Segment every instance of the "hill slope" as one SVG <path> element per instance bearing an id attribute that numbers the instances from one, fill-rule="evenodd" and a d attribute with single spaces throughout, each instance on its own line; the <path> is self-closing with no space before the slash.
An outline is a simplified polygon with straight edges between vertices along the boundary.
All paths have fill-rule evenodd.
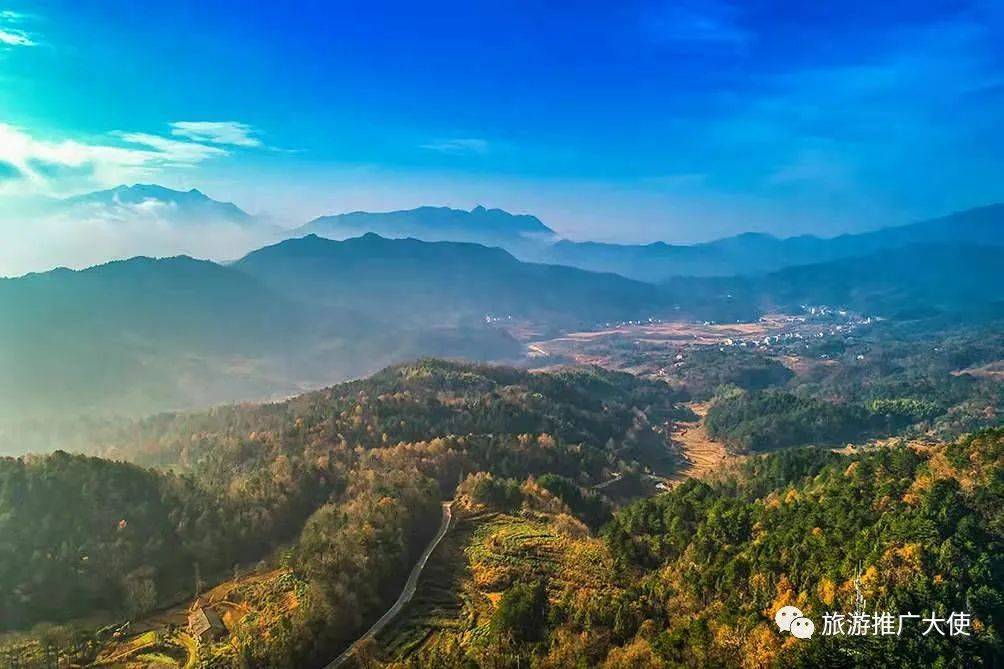
<path id="1" fill-rule="evenodd" d="M 504 666 L 575 667 L 816 667 L 997 666 L 1004 658 L 1001 571 L 1004 432 L 997 429 L 921 451 L 900 446 L 849 456 L 805 448 L 754 459 L 712 483 L 690 480 L 662 495 L 634 503 L 616 513 L 597 539 L 585 533 L 530 480 L 521 485 L 522 503 L 475 508 L 461 515 L 454 534 L 433 558 L 411 608 L 354 665 L 393 668 L 491 666 L 504 657 Z M 796 606 L 816 625 L 812 641 L 800 641 L 778 630 L 772 614 L 786 604 Z M 858 610 L 855 580 L 865 602 L 866 634 L 850 634 L 852 614 Z M 874 612 L 891 612 L 894 632 L 883 636 L 870 632 Z M 965 634 L 951 635 L 944 620 L 953 611 L 971 615 Z M 826 613 L 844 614 L 843 634 L 824 633 Z M 922 618 L 937 614 L 941 631 L 927 632 Z M 899 614 L 919 615 L 905 620 L 898 635 Z"/>
<path id="2" fill-rule="evenodd" d="M 63 269 L 0 281 L 0 366 L 0 419 L 50 417 L 64 413 L 135 413 L 202 406 L 223 401 L 280 396 L 371 372 L 387 364 L 424 355 L 485 359 L 516 358 L 522 349 L 505 331 L 485 325 L 486 314 L 532 319 L 549 326 L 592 324 L 595 320 L 647 316 L 660 306 L 659 289 L 616 276 L 519 262 L 505 252 L 476 245 L 388 240 L 371 235 L 340 243 L 311 236 L 260 249 L 228 267 L 184 257 L 160 259 L 135 258 L 77 271 Z"/>
<path id="3" fill-rule="evenodd" d="M 274 392 L 283 388 L 267 369 L 255 365 L 304 324 L 300 310 L 247 275 L 204 261 L 179 257 L 163 259 L 135 258 L 78 271 L 60 270 L 0 281 L 0 310 L 6 315 L 0 327 L 0 360 L 5 373 L 0 376 L 0 415 L 7 418 L 66 411 L 146 411 L 154 407 L 189 406 L 215 402 L 230 397 Z"/>
<path id="4" fill-rule="evenodd" d="M 390 240 L 371 234 L 341 242 L 310 235 L 257 250 L 232 265 L 287 296 L 409 325 L 430 322 L 445 324 L 479 321 L 489 314 L 541 320 L 554 325 L 588 325 L 597 321 L 648 316 L 663 310 L 659 291 L 652 286 L 614 275 L 598 274 L 572 268 L 524 263 L 500 249 L 465 243 L 430 243 L 412 239 Z"/>
<path id="5" fill-rule="evenodd" d="M 256 562 L 280 541 L 292 542 L 282 564 L 285 605 L 278 612 L 259 609 L 260 600 L 229 602 L 246 621 L 219 644 L 205 644 L 197 651 L 213 666 L 230 666 L 225 660 L 239 646 L 250 666 L 320 666 L 374 619 L 398 592 L 413 553 L 439 519 L 439 499 L 449 499 L 461 478 L 473 471 L 520 479 L 553 471 L 583 484 L 595 483 L 631 467 L 639 445 L 653 434 L 642 414 L 657 425 L 672 409 L 675 398 L 662 384 L 599 369 L 566 370 L 548 375 L 514 369 L 426 360 L 389 368 L 368 379 L 346 383 L 275 404 L 228 406 L 195 413 L 163 414 L 107 432 L 93 446 L 111 456 L 164 466 L 169 472 L 63 453 L 0 460 L 0 529 L 5 539 L 0 549 L 0 630 L 91 614 L 114 620 L 143 613 L 187 591 L 199 573 L 210 583 L 224 577 L 234 563 Z M 41 562 L 30 570 L 22 569 L 26 557 Z M 284 627 L 269 628 L 279 614 L 286 618 Z"/>

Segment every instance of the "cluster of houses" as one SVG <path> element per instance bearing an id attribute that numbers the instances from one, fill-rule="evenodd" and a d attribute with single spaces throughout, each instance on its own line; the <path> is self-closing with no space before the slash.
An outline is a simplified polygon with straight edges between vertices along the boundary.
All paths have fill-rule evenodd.
<path id="1" fill-rule="evenodd" d="M 607 329 L 624 327 L 629 326 L 635 326 L 661 324 L 664 320 L 652 317 L 645 319 L 620 321 L 612 322 L 598 323 L 594 325 L 594 329 Z"/>

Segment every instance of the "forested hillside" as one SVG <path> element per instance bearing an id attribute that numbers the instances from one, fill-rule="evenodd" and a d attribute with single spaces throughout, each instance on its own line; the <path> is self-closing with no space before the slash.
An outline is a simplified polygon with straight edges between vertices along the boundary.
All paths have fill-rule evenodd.
<path id="1" fill-rule="evenodd" d="M 0 598 L 4 628 L 24 627 L 40 621 L 63 621 L 87 615 L 118 621 L 193 594 L 198 580 L 210 584 L 288 543 L 298 605 L 282 614 L 281 637 L 262 637 L 277 621 L 250 622 L 238 652 L 255 666 L 298 666 L 323 659 L 352 637 L 399 588 L 414 551 L 435 526 L 440 500 L 449 498 L 462 478 L 479 471 L 517 479 L 549 473 L 563 475 L 572 487 L 597 483 L 652 459 L 664 460 L 668 447 L 653 430 L 675 412 L 674 395 L 665 386 L 619 373 L 586 368 L 546 374 L 429 360 L 390 368 L 366 380 L 343 384 L 277 404 L 222 407 L 205 412 L 163 415 L 106 431 L 94 450 L 158 469 L 62 453 L 0 460 L 0 527 L 4 541 L 0 558 Z M 28 573 L 20 567 L 27 555 L 39 563 Z"/>
<path id="2" fill-rule="evenodd" d="M 277 539 L 291 537 L 310 511 L 323 501 L 330 485 L 313 478 L 296 480 L 296 486 L 283 491 L 283 498 L 256 499 L 251 495 L 230 495 L 191 478 L 164 474 L 124 463 L 58 452 L 52 455 L 0 460 L 0 593 L 0 629 L 21 628 L 40 621 L 62 621 L 85 616 L 120 615 L 132 616 L 191 593 L 199 576 L 211 579 L 227 572 L 232 566 L 261 556 Z"/>
<path id="3" fill-rule="evenodd" d="M 807 343 L 800 339 L 774 347 L 769 357 L 763 352 L 722 352 L 715 349 L 689 353 L 687 362 L 670 372 L 671 383 L 711 402 L 706 423 L 709 434 L 741 452 L 755 452 L 809 444 L 832 447 L 895 435 L 932 440 L 950 440 L 964 433 L 1000 424 L 1002 384 L 991 366 L 1004 355 L 1004 338 L 998 326 L 934 328 L 929 324 L 882 322 L 842 338 Z M 798 375 L 779 363 L 798 359 Z"/>
<path id="4" fill-rule="evenodd" d="M 456 604 L 429 584 L 413 614 L 368 650 L 367 660 L 397 667 L 551 667 L 655 668 L 681 666 L 754 667 L 835 667 L 998 666 L 1004 659 L 1004 516 L 1004 431 L 994 429 L 949 444 L 919 451 L 902 445 L 847 457 L 815 449 L 790 450 L 755 459 L 716 482 L 687 481 L 667 494 L 635 503 L 615 514 L 597 542 L 561 518 L 559 510 L 542 505 L 542 493 L 527 481 L 520 508 L 482 502 L 457 533 L 457 554 L 464 565 L 459 571 L 433 573 L 442 583 L 456 578 Z M 822 617 L 826 612 L 850 613 L 858 610 L 924 614 L 958 611 L 972 614 L 969 635 L 925 634 L 919 619 L 897 636 L 823 634 Z M 795 605 L 816 622 L 816 634 L 808 642 L 779 634 L 772 615 L 782 605 Z"/>

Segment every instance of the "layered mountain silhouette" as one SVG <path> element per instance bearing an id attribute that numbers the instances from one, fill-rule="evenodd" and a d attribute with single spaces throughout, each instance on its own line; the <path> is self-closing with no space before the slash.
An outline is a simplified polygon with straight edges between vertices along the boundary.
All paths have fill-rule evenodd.
<path id="1" fill-rule="evenodd" d="M 387 213 L 355 213 L 319 218 L 299 230 L 339 239 L 371 232 L 390 237 L 409 237 L 429 241 L 469 241 L 504 248 L 523 260 L 571 266 L 594 271 L 611 272 L 642 281 L 658 282 L 672 277 L 695 276 L 726 276 L 768 273 L 785 267 L 863 255 L 884 249 L 924 243 L 944 243 L 1004 246 L 1004 203 L 962 212 L 936 219 L 864 233 L 825 238 L 809 235 L 781 238 L 761 233 L 747 233 L 710 242 L 691 245 L 676 245 L 659 242 L 642 245 L 577 242 L 561 239 L 549 228 L 532 216 L 515 216 L 501 210 L 478 208 L 470 212 L 447 208 L 428 207 Z"/>
<path id="2" fill-rule="evenodd" d="M 831 305 L 891 319 L 1004 315 L 1004 265 L 1001 261 L 1003 204 L 910 225 L 827 239 L 809 236 L 780 239 L 761 234 L 747 234 L 693 246 L 592 244 L 563 241 L 538 219 L 480 207 L 470 211 L 428 207 L 384 214 L 356 213 L 318 219 L 305 226 L 344 241 L 312 233 L 261 246 L 227 265 L 183 256 L 156 259 L 137 257 L 77 270 L 60 269 L 0 281 L 0 420 L 61 414 L 143 413 L 236 400 L 277 397 L 371 372 L 391 363 L 426 355 L 492 360 L 520 358 L 525 348 L 511 335 L 517 323 L 549 335 L 618 321 L 656 319 L 734 321 L 752 319 L 769 310 L 798 311 L 805 305 Z M 139 185 L 112 189 L 59 202 L 68 211 L 165 210 L 178 229 L 209 219 L 192 238 L 218 229 L 248 229 L 257 223 L 233 204 L 215 201 L 200 192 Z"/>
<path id="3" fill-rule="evenodd" d="M 259 249 L 228 266 L 184 257 L 153 259 L 140 257 L 76 271 L 63 269 L 0 281 L 0 419 L 85 413 L 135 414 L 236 400 L 275 397 L 365 374 L 390 363 L 426 355 L 492 360 L 520 358 L 524 349 L 507 331 L 510 324 L 525 322 L 547 331 L 587 328 L 627 319 L 746 320 L 769 310 L 799 311 L 803 305 L 826 304 L 889 318 L 913 318 L 956 314 L 1002 316 L 1004 272 L 997 247 L 931 243 L 886 249 L 861 256 L 787 268 L 756 277 L 689 277 L 652 285 L 613 274 L 520 261 L 504 250 L 468 243 L 386 239 L 370 234 L 340 242 L 310 235 Z"/>
<path id="4" fill-rule="evenodd" d="M 372 233 L 391 239 L 413 239 L 430 242 L 466 242 L 504 249 L 520 260 L 612 273 L 636 280 L 655 283 L 678 277 L 718 277 L 765 274 L 787 267 L 853 257 L 914 244 L 939 243 L 1004 247 L 1004 203 L 977 208 L 935 219 L 863 233 L 826 238 L 808 235 L 785 238 L 753 232 L 694 245 L 677 245 L 660 242 L 639 245 L 567 241 L 534 216 L 481 207 L 470 210 L 426 206 L 413 209 L 379 213 L 355 212 L 321 217 L 289 232 L 269 225 L 228 202 L 216 201 L 197 190 L 179 191 L 156 185 L 136 184 L 50 202 L 47 210 L 72 221 L 94 218 L 134 223 L 138 229 L 152 221 L 165 223 L 176 235 L 147 241 L 142 253 L 178 253 L 217 258 L 236 257 L 264 243 L 313 234 L 330 239 L 343 240 Z M 219 230 L 219 241 L 201 231 L 187 236 L 185 231 L 201 226 Z"/>
<path id="5" fill-rule="evenodd" d="M 793 266 L 864 255 L 884 249 L 893 249 L 913 244 L 934 243 L 1004 246 L 1004 205 L 999 204 L 966 211 L 936 219 L 864 233 L 825 238 L 808 235 L 780 238 L 760 233 L 747 233 L 706 243 L 684 246 L 659 243 L 644 245 L 623 245 L 561 241 L 544 250 L 543 258 L 550 262 L 618 273 L 642 280 L 656 281 L 679 276 L 720 276 L 758 274 Z"/>
<path id="6" fill-rule="evenodd" d="M 270 219 L 249 214 L 232 203 L 218 201 L 195 189 L 180 191 L 159 186 L 139 184 L 114 188 L 63 199 L 30 199 L 9 210 L 0 211 L 0 276 L 11 276 L 63 266 L 81 269 L 112 260 L 144 255 L 151 256 L 185 255 L 220 260 L 237 258 L 254 249 L 286 237 L 286 231 Z M 30 232 L 30 244 L 25 237 L 25 230 Z"/>
<path id="7" fill-rule="evenodd" d="M 613 275 L 520 262 L 503 250 L 472 244 L 390 240 L 371 235 L 340 242 L 309 236 L 265 247 L 227 266 L 185 257 L 157 259 L 138 257 L 76 271 L 65 269 L 0 280 L 0 369 L 0 419 L 71 413 L 145 413 L 156 410 L 202 406 L 218 402 L 281 396 L 373 371 L 393 362 L 428 355 L 488 360 L 517 358 L 523 349 L 505 330 L 486 323 L 486 319 L 526 319 L 553 327 L 588 327 L 597 320 L 648 316 L 663 305 L 658 287 Z"/>
<path id="8" fill-rule="evenodd" d="M 532 258 L 538 250 L 560 240 L 559 236 L 533 215 L 515 215 L 500 209 L 490 209 L 480 206 L 468 211 L 449 208 L 424 206 L 414 209 L 382 213 L 356 212 L 317 218 L 296 231 L 297 234 L 313 234 L 334 239 L 344 239 L 372 232 L 387 238 L 412 238 L 424 241 L 449 241 L 468 242 L 500 247 L 518 255 Z"/>
<path id="9" fill-rule="evenodd" d="M 667 294 L 675 296 L 685 304 L 708 304 L 724 300 L 760 312 L 800 312 L 804 306 L 828 305 L 871 315 L 899 320 L 964 315 L 970 322 L 983 318 L 998 318 L 1004 315 L 1004 263 L 1000 262 L 1000 247 L 936 243 L 924 243 L 879 250 L 865 255 L 789 267 L 763 275 L 730 277 L 684 277 L 669 279 L 661 284 Z"/>

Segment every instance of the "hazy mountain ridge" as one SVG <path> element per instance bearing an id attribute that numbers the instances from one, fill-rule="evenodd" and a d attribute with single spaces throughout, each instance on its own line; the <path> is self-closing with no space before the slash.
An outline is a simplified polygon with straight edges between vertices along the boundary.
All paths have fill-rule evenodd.
<path id="1" fill-rule="evenodd" d="M 255 218 L 232 203 L 215 200 L 194 188 L 184 192 L 153 184 L 136 184 L 131 186 L 123 185 L 107 190 L 89 193 L 64 199 L 52 204 L 52 208 L 69 214 L 83 207 L 105 209 L 107 214 L 123 216 L 139 209 L 157 213 L 176 223 L 189 223 L 203 221 L 212 221 L 236 223 L 242 225 L 249 225 L 255 222 Z"/>
<path id="2" fill-rule="evenodd" d="M 928 243 L 881 250 L 864 255 L 841 258 L 824 262 L 792 266 L 761 276 L 715 277 L 682 277 L 670 279 L 661 284 L 669 294 L 682 296 L 696 303 L 724 300 L 760 312 L 799 312 L 804 305 L 829 305 L 887 318 L 915 318 L 951 314 L 965 314 L 967 318 L 998 317 L 1004 313 L 1004 264 L 999 262 L 1000 249 L 984 246 Z"/>
<path id="3" fill-rule="evenodd" d="M 0 380 L 1 418 L 8 419 L 81 412 L 134 414 L 237 400 L 276 397 L 371 372 L 387 364 L 428 354 L 494 360 L 520 357 L 522 348 L 503 330 L 484 324 L 487 315 L 524 317 L 551 325 L 588 326 L 595 319 L 639 317 L 660 305 L 659 288 L 613 275 L 599 275 L 575 269 L 522 263 L 504 251 L 471 244 L 387 240 L 369 235 L 341 243 L 310 236 L 266 247 L 229 266 L 183 257 L 156 259 L 138 257 L 77 271 L 62 269 L 0 281 L 0 365 L 6 372 Z"/>
<path id="4" fill-rule="evenodd" d="M 179 257 L 162 259 L 136 258 L 77 271 L 63 269 L 0 281 L 0 311 L 9 315 L 0 329 L 0 355 L 5 373 L 0 383 L 4 417 L 43 415 L 49 412 L 144 412 L 156 408 L 198 406 L 230 399 L 261 397 L 294 390 L 280 370 L 270 369 L 267 358 L 275 343 L 303 329 L 301 310 L 248 276 L 208 261 Z"/>
<path id="5" fill-rule="evenodd" d="M 284 395 L 370 372 L 387 364 L 426 355 L 492 360 L 520 358 L 524 350 L 504 329 L 485 320 L 526 321 L 553 332 L 633 319 L 737 321 L 755 318 L 766 310 L 799 311 L 804 304 L 825 304 L 885 317 L 1000 316 L 1004 274 L 997 247 L 934 243 L 879 250 L 867 255 L 791 267 L 758 277 L 696 277 L 675 279 L 656 285 L 565 266 L 522 262 L 504 250 L 470 243 L 386 239 L 370 234 L 340 242 L 311 235 L 263 247 L 226 266 L 184 257 L 121 260 L 80 271 L 59 270 L 0 281 L 0 362 L 6 373 L 0 382 L 3 418 L 44 416 L 51 412 L 138 413 Z"/>
<path id="6" fill-rule="evenodd" d="M 427 241 L 471 241 L 482 244 L 491 239 L 504 239 L 520 237 L 537 237 L 544 241 L 556 239 L 558 235 L 534 216 L 522 214 L 512 214 L 501 209 L 478 206 L 469 211 L 445 207 L 424 206 L 413 209 L 384 212 L 371 212 L 359 211 L 316 218 L 297 230 L 300 234 L 339 235 L 344 238 L 372 232 L 385 237 L 413 237 Z"/>
<path id="7" fill-rule="evenodd" d="M 524 261 L 575 267 L 591 271 L 615 273 L 636 280 L 655 283 L 674 277 L 718 277 L 765 274 L 788 267 L 859 256 L 885 249 L 921 243 L 971 244 L 1004 247 L 1004 203 L 976 208 L 933 219 L 861 233 L 825 238 L 809 235 L 782 238 L 752 232 L 692 245 L 681 245 L 658 242 L 647 244 L 621 244 L 563 239 L 535 216 L 479 206 L 469 211 L 446 207 L 424 206 L 406 210 L 374 213 L 361 211 L 319 217 L 290 232 L 245 212 L 232 203 L 216 201 L 195 189 L 179 191 L 156 185 L 136 184 L 50 202 L 42 212 L 70 232 L 83 227 L 76 242 L 60 239 L 51 245 L 57 264 L 82 265 L 62 260 L 81 239 L 108 237 L 104 245 L 113 257 L 184 254 L 223 260 L 236 258 L 265 244 L 310 233 L 337 241 L 374 233 L 386 238 L 462 242 L 502 248 Z"/>
<path id="8" fill-rule="evenodd" d="M 916 244 L 935 243 L 1004 246 L 1004 203 L 970 210 L 935 219 L 863 233 L 827 238 L 805 235 L 783 238 L 761 233 L 748 233 L 690 246 L 657 243 L 645 245 L 623 245 L 561 241 L 544 251 L 546 261 L 618 273 L 642 280 L 656 281 L 676 276 L 721 276 L 768 273 L 789 266 L 803 265 L 869 254 L 876 251 Z"/>
<path id="9" fill-rule="evenodd" d="M 297 231 L 340 239 L 372 232 L 395 238 L 410 237 L 427 241 L 466 241 L 504 248 L 522 260 L 577 267 L 593 271 L 610 272 L 642 281 L 655 282 L 678 276 L 725 276 L 769 273 L 789 266 L 802 265 L 868 254 L 883 249 L 922 243 L 970 244 L 1004 246 L 1004 203 L 964 211 L 934 219 L 862 233 L 826 238 L 809 235 L 781 238 L 763 233 L 746 233 L 699 244 L 679 245 L 657 242 L 646 244 L 620 244 L 562 239 L 536 217 L 511 215 L 502 210 L 478 208 L 470 212 L 444 207 L 428 207 L 385 213 L 356 212 L 316 219 Z"/>
<path id="10" fill-rule="evenodd" d="M 452 323 L 483 319 L 487 314 L 542 320 L 558 325 L 589 325 L 596 321 L 638 317 L 665 306 L 655 286 L 611 274 L 598 274 L 574 268 L 521 262 L 502 249 L 461 242 L 426 242 L 413 239 L 391 240 L 372 233 L 339 242 L 312 235 L 292 239 L 255 251 L 232 265 L 288 296 L 341 308 L 379 310 L 384 318 L 407 324 L 434 321 Z"/>
<path id="11" fill-rule="evenodd" d="M 156 185 L 137 184 L 109 189 L 63 199 L 30 199 L 0 211 L 0 275 L 15 276 L 61 266 L 82 269 L 114 260 L 143 256 L 167 256 L 182 255 L 219 260 L 232 259 L 262 245 L 285 237 L 287 232 L 270 219 L 249 214 L 232 203 L 214 200 L 198 190 L 179 191 Z"/>

